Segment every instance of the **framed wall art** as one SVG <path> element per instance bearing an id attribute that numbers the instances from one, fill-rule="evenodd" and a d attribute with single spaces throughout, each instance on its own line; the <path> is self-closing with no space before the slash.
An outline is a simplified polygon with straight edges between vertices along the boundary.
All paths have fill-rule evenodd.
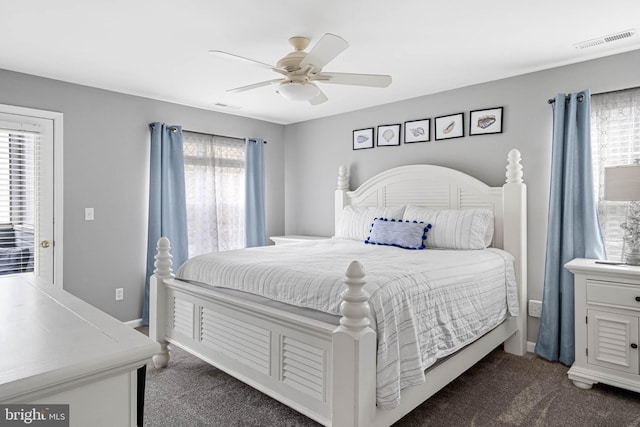
<path id="1" fill-rule="evenodd" d="M 469 120 L 470 124 L 470 128 L 469 135 L 476 135 L 502 133 L 502 127 L 503 107 L 497 107 L 488 109 L 471 111 Z"/>
<path id="2" fill-rule="evenodd" d="M 401 124 L 392 124 L 390 125 L 381 125 L 377 127 L 377 146 L 395 146 L 400 145 L 400 138 Z"/>
<path id="3" fill-rule="evenodd" d="M 363 129 L 353 130 L 353 150 L 358 150 L 363 149 L 374 148 L 374 128 L 367 128 Z"/>
<path id="4" fill-rule="evenodd" d="M 406 121 L 404 124 L 404 143 L 426 142 L 430 140 L 430 119 L 422 119 L 420 120 Z"/>
<path id="5" fill-rule="evenodd" d="M 435 140 L 440 140 L 464 137 L 464 122 L 463 124 L 464 113 L 459 113 L 450 115 L 437 117 L 434 119 L 435 123 Z"/>

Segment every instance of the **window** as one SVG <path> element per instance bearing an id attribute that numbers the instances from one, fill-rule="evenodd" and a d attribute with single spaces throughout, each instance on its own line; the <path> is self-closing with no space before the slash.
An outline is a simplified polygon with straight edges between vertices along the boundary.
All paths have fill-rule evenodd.
<path id="1" fill-rule="evenodd" d="M 8 128 L 6 123 L 0 130 L 0 275 L 34 271 L 34 241 L 36 202 L 36 181 L 35 166 L 37 162 L 39 142 L 39 133 Z"/>
<path id="2" fill-rule="evenodd" d="M 244 140 L 240 139 L 183 131 L 187 216 L 189 247 L 189 257 L 205 253 L 236 249 L 244 247 L 244 215 L 245 145 Z"/>
<path id="3" fill-rule="evenodd" d="M 591 131 L 594 183 L 598 205 L 598 213 L 608 260 L 622 261 L 623 245 L 623 231 L 619 226 L 626 220 L 627 202 L 603 201 L 604 181 L 604 167 L 634 164 L 635 159 L 640 157 L 640 88 L 624 90 L 595 95 L 591 96 Z"/>

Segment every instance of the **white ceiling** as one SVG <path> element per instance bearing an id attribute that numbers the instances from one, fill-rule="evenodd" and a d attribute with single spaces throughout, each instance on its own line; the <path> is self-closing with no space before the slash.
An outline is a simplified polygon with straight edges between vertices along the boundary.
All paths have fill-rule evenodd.
<path id="1" fill-rule="evenodd" d="M 0 7 L 0 68 L 136 95 L 286 124 L 322 117 L 609 55 L 640 48 L 640 35 L 594 48 L 579 50 L 573 44 L 631 29 L 640 30 L 640 0 L 539 0 L 535 1 L 493 0 L 478 1 L 378 0 L 276 0 L 180 0 L 2 0 Z M 319 84 L 330 100 L 318 106 L 285 100 L 270 86 L 243 93 L 226 93 L 227 89 L 279 77 L 275 72 L 245 63 L 211 55 L 208 50 L 223 50 L 273 65 L 291 50 L 287 41 L 290 36 L 305 36 L 312 39 L 310 47 L 326 32 L 341 35 L 351 46 L 325 67 L 324 71 L 356 73 L 391 74 L 394 83 L 383 89 Z M 218 107 L 216 103 L 227 104 L 231 107 Z"/>

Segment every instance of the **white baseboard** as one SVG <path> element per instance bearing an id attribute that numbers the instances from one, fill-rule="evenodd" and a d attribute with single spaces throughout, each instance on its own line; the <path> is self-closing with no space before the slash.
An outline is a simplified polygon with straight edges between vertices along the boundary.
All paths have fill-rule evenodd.
<path id="1" fill-rule="evenodd" d="M 143 326 L 142 319 L 143 318 L 138 318 L 140 319 L 135 319 L 130 321 L 124 322 L 123 323 L 127 326 L 131 327 L 132 328 L 136 328 L 142 326 Z"/>
<path id="2" fill-rule="evenodd" d="M 535 352 L 535 348 L 536 342 L 533 342 L 527 341 L 527 345 L 526 343 L 527 348 L 527 352 L 533 353 Z"/>

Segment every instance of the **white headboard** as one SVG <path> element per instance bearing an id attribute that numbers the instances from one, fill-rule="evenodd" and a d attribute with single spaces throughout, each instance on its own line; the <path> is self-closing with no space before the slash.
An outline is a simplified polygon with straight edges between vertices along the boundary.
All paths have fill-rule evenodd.
<path id="1" fill-rule="evenodd" d="M 386 170 L 368 180 L 355 190 L 348 191 L 348 174 L 345 166 L 340 166 L 335 201 L 335 230 L 337 231 L 340 224 L 343 209 L 346 205 L 389 207 L 408 205 L 424 206 L 433 209 L 466 209 L 482 207 L 493 210 L 495 221 L 493 247 L 504 248 L 504 223 L 505 207 L 510 201 L 505 198 L 505 186 L 491 187 L 475 178 L 457 170 L 433 165 L 409 165 Z M 509 154 L 509 164 L 507 168 L 507 183 L 523 186 L 522 177 L 522 167 L 520 163 L 520 153 L 513 149 Z"/>
<path id="2" fill-rule="evenodd" d="M 369 179 L 355 190 L 349 191 L 348 172 L 344 166 L 340 167 L 338 177 L 338 187 L 335 194 L 335 231 L 339 229 L 343 208 L 348 205 L 389 207 L 393 206 L 414 205 L 437 209 L 464 209 L 485 207 L 493 210 L 495 219 L 494 240 L 492 246 L 503 249 L 515 256 L 516 275 L 520 285 L 521 293 L 520 298 L 521 306 L 526 312 L 526 230 L 526 186 L 523 182 L 523 177 L 520 152 L 514 148 L 507 156 L 506 181 L 502 187 L 491 187 L 475 178 L 457 170 L 433 165 L 413 165 L 394 168 L 383 172 Z"/>
<path id="3" fill-rule="evenodd" d="M 503 187 L 493 188 L 470 176 L 454 169 L 431 165 L 410 165 L 387 170 L 369 179 L 354 191 L 344 191 L 339 198 L 340 188 L 336 193 L 336 232 L 340 222 L 340 217 L 344 206 L 348 205 L 357 206 L 369 206 L 390 207 L 406 205 L 424 206 L 433 209 L 465 209 L 483 207 L 493 210 L 495 218 L 495 232 L 493 246 L 502 248 L 503 213 Z"/>

